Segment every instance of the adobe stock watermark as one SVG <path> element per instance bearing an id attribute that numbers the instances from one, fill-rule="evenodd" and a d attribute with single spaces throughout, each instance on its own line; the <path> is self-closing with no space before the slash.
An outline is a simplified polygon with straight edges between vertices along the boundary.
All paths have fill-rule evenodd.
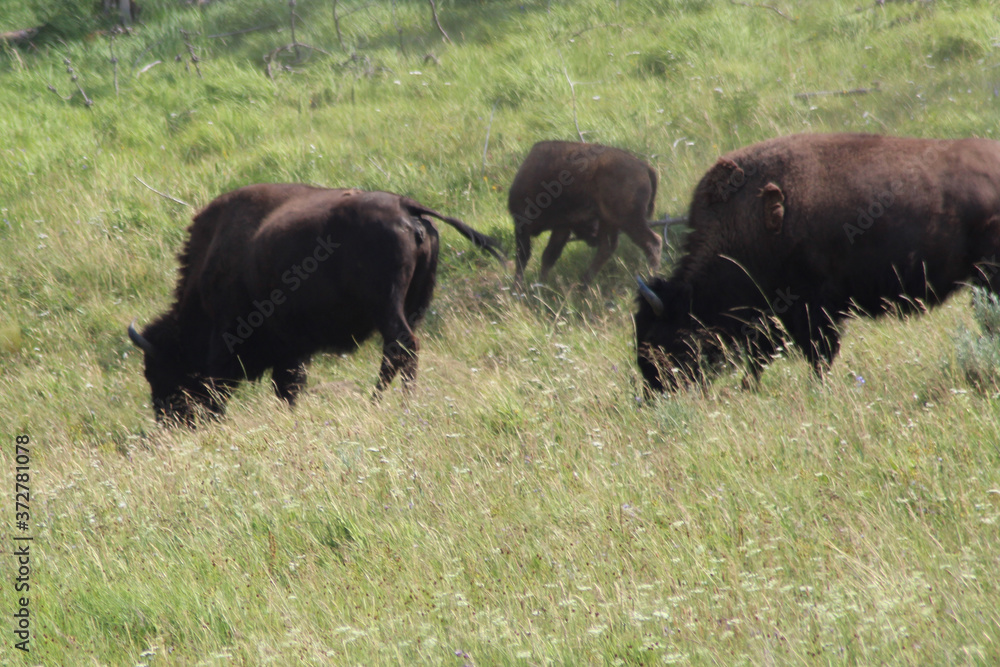
<path id="1" fill-rule="evenodd" d="M 295 264 L 280 275 L 282 283 L 287 286 L 287 290 L 275 288 L 266 299 L 253 301 L 253 310 L 246 315 L 237 318 L 234 333 L 228 331 L 223 334 L 223 340 L 229 352 L 234 353 L 236 346 L 243 343 L 275 313 L 278 307 L 287 301 L 287 294 L 295 292 L 318 270 L 320 265 L 331 257 L 333 252 L 340 244 L 332 242 L 329 235 L 325 238 L 317 237 L 315 246 L 311 254 L 304 257 L 300 264 Z"/>
<path id="2" fill-rule="evenodd" d="M 856 238 L 862 235 L 870 229 L 878 219 L 882 217 L 897 200 L 898 196 L 902 194 L 905 187 L 904 177 L 918 177 L 921 170 L 931 166 L 938 158 L 940 153 L 946 150 L 945 142 L 935 141 L 927 146 L 918 159 L 916 164 L 912 164 L 907 167 L 901 176 L 894 177 L 889 185 L 889 189 L 883 191 L 877 195 L 867 208 L 857 207 L 858 218 L 855 223 L 844 223 L 843 229 L 848 238 L 849 243 L 854 244 Z"/>
<path id="3" fill-rule="evenodd" d="M 572 173 L 568 170 L 561 170 L 557 176 L 557 180 L 541 183 L 542 191 L 537 192 L 534 197 L 525 197 L 525 206 L 523 213 L 515 214 L 516 223 L 520 226 L 529 225 L 540 216 L 542 212 L 553 204 L 565 191 L 565 187 L 571 185 L 574 181 Z M 583 171 L 584 167 L 579 170 Z"/>
<path id="4" fill-rule="evenodd" d="M 897 196 L 902 193 L 904 185 L 903 181 L 897 178 L 889 184 L 889 188 L 876 195 L 867 208 L 857 207 L 858 216 L 855 223 L 844 223 L 843 229 L 847 236 L 849 242 L 853 245 L 856 237 L 862 235 L 871 228 L 878 219 L 882 217 L 897 200 Z"/>
<path id="5" fill-rule="evenodd" d="M 791 286 L 784 288 L 775 290 L 775 298 L 769 302 L 770 314 L 779 315 L 785 314 L 802 296 L 793 293 Z M 741 330 L 741 334 L 747 341 L 752 343 L 757 341 L 764 332 L 762 324 L 758 323 L 745 322 Z"/>

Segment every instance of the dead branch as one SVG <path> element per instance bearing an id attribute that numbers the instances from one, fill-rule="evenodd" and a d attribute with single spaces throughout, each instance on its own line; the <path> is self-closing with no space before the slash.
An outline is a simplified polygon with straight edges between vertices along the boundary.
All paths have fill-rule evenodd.
<path id="1" fill-rule="evenodd" d="M 299 49 L 309 49 L 331 57 L 332 54 L 320 48 L 312 46 L 308 44 L 298 42 L 294 42 L 276 48 L 264 56 L 264 60 L 266 64 L 266 72 L 269 78 L 273 79 L 272 65 L 279 54 L 286 51 L 293 51 L 299 55 Z M 295 63 L 301 62 L 301 56 L 295 60 Z M 288 65 L 282 67 L 287 70 L 291 68 Z"/>
<path id="2" fill-rule="evenodd" d="M 444 40 L 448 43 L 452 43 L 450 38 L 440 23 L 437 11 L 435 0 L 428 0 L 432 10 L 432 14 L 434 22 L 439 30 L 443 36 Z"/>
<path id="3" fill-rule="evenodd" d="M 134 176 L 135 180 L 153 192 L 159 195 L 176 203 L 186 206 L 191 207 L 191 204 L 159 191 L 153 188 L 137 176 Z"/>
<path id="4" fill-rule="evenodd" d="M 151 63 L 150 63 L 145 66 L 136 74 L 136 78 L 137 78 L 144 73 L 150 69 L 160 64 L 162 64 L 162 60 L 157 60 Z"/>
<path id="5" fill-rule="evenodd" d="M 184 30 L 179 30 L 182 36 L 190 57 L 190 61 L 194 66 L 199 78 L 203 78 L 199 65 L 200 59 L 196 53 L 194 47 L 189 38 L 189 33 Z M 185 64 L 186 70 L 187 68 L 187 64 Z"/>
<path id="6" fill-rule="evenodd" d="M 295 34 L 295 22 L 296 14 L 295 12 L 296 0 L 288 0 L 290 19 L 291 43 L 294 47 L 295 55 L 297 60 L 301 60 L 301 56 L 297 42 L 298 44 Z"/>
<path id="7" fill-rule="evenodd" d="M 333 0 L 333 16 L 335 27 L 335 29 L 341 50 L 344 50 L 343 40 L 340 25 L 340 21 L 350 15 L 356 12 L 369 7 L 374 3 L 370 2 L 352 9 L 342 14 L 338 15 L 337 9 L 338 9 L 339 0 Z"/>
<path id="8" fill-rule="evenodd" d="M 750 8 L 758 8 L 771 10 L 781 17 L 791 22 L 796 22 L 796 19 L 787 15 L 778 9 L 772 6 L 759 3 L 749 3 L 736 0 L 730 0 L 731 4 L 738 5 Z"/>
<path id="9" fill-rule="evenodd" d="M 29 45 L 34 37 L 38 34 L 40 27 L 31 28 L 6 32 L 0 33 L 0 42 L 5 42 L 11 45 L 18 46 Z"/>
<path id="10" fill-rule="evenodd" d="M 109 37 L 109 43 L 110 61 L 113 66 L 113 78 L 116 97 L 119 95 L 118 76 L 118 63 L 119 61 L 114 52 L 114 42 L 115 36 L 113 32 Z"/>
<path id="11" fill-rule="evenodd" d="M 403 41 L 403 32 L 402 28 L 398 22 L 396 12 L 396 0 L 393 0 L 391 5 L 393 22 L 395 26 L 398 35 L 400 48 L 402 55 L 406 58 L 406 53 Z"/>
<path id="12" fill-rule="evenodd" d="M 78 76 L 72 66 L 69 58 L 65 58 L 64 63 L 67 68 L 67 72 L 70 76 L 70 80 L 74 84 L 84 100 L 85 106 L 89 107 L 93 105 L 93 100 L 89 98 L 79 82 Z M 47 88 L 58 95 L 62 99 L 68 102 L 75 96 L 75 92 L 64 98 L 52 84 L 48 84 Z"/>
<path id="13" fill-rule="evenodd" d="M 800 99 L 808 99 L 813 97 L 830 96 L 850 96 L 867 94 L 880 91 L 880 86 L 877 82 L 873 87 L 867 88 L 858 88 L 846 90 L 832 91 L 820 91 L 796 93 L 794 97 Z"/>

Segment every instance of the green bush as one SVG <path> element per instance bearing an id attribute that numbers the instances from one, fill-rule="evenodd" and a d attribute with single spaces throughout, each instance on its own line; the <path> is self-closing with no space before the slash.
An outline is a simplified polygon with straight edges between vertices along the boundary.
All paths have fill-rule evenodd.
<path id="1" fill-rule="evenodd" d="M 973 287 L 973 316 L 983 332 L 977 337 L 966 328 L 961 331 L 958 338 L 958 364 L 970 384 L 983 391 L 995 390 L 1000 384 L 1000 296 L 981 287 Z"/>

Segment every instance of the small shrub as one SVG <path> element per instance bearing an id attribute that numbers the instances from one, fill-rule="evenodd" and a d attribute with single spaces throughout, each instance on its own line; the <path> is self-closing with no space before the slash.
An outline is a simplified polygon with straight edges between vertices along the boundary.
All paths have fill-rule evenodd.
<path id="1" fill-rule="evenodd" d="M 982 288 L 974 287 L 972 304 L 974 316 L 983 333 L 977 337 L 969 330 L 963 329 L 958 336 L 957 347 L 958 365 L 969 383 L 981 391 L 995 390 L 1000 384 L 1000 296 Z"/>

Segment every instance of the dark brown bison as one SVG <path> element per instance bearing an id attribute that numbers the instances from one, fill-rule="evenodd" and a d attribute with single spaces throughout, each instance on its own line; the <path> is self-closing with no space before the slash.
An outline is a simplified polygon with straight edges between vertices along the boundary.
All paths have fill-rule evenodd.
<path id="1" fill-rule="evenodd" d="M 383 338 L 383 356 L 375 396 L 387 387 L 398 372 L 408 384 L 416 377 L 418 344 L 414 330 L 430 303 L 435 282 L 439 246 L 438 233 L 431 216 L 448 223 L 481 248 L 502 260 L 495 241 L 453 218 L 442 215 L 409 198 L 385 192 L 320 188 L 294 184 L 257 184 L 221 195 L 195 216 L 185 248 L 179 256 L 180 268 L 173 306 L 140 333 L 131 324 L 128 337 L 145 352 L 145 369 L 157 418 L 191 422 L 199 407 L 220 414 L 230 393 L 242 379 L 256 380 L 270 367 L 276 394 L 291 404 L 305 383 L 307 362 L 316 351 L 350 352 L 377 330 Z"/>
<path id="2" fill-rule="evenodd" d="M 693 194 L 685 253 L 668 280 L 655 279 L 647 286 L 640 281 L 636 325 L 638 365 L 649 388 L 674 390 L 681 383 L 697 378 L 729 349 L 744 351 L 752 383 L 786 338 L 802 349 L 818 375 L 831 363 L 839 348 L 838 324 L 850 311 L 874 317 L 887 312 L 913 312 L 939 303 L 966 282 L 978 282 L 996 291 L 999 286 L 997 253 L 1000 249 L 1000 143 L 986 140 L 931 140 L 852 134 L 802 135 L 774 139 L 726 154 L 704 175 Z"/>
<path id="3" fill-rule="evenodd" d="M 508 208 L 514 219 L 516 243 L 516 281 L 522 284 L 524 269 L 531 255 L 530 238 L 551 230 L 549 242 L 542 255 L 541 278 L 543 282 L 572 235 L 597 248 L 594 259 L 581 278 L 584 284 L 589 283 L 617 247 L 619 232 L 624 232 L 644 251 L 653 270 L 659 267 L 662 239 L 648 227 L 647 219 L 653 215 L 658 178 L 656 173 L 649 165 L 620 149 L 595 144 L 555 141 L 547 141 L 534 144 L 516 175 L 509 191 Z"/>

